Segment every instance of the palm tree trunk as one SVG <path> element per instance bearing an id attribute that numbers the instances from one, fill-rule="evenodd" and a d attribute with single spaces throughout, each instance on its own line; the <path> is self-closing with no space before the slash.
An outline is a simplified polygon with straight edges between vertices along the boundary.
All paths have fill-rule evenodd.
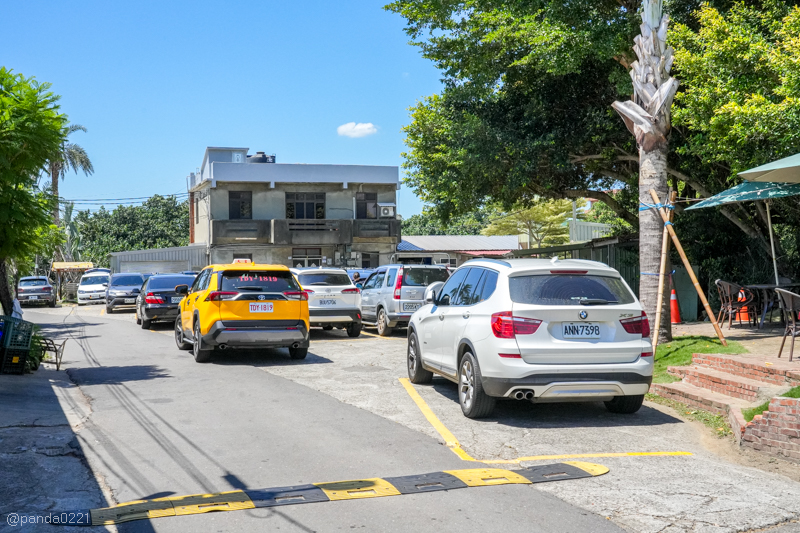
<path id="1" fill-rule="evenodd" d="M 11 315 L 13 311 L 13 297 L 10 290 L 7 268 L 6 258 L 0 258 L 0 305 L 2 305 L 3 314 L 7 316 Z"/>
<path id="2" fill-rule="evenodd" d="M 60 172 L 58 170 L 55 166 L 51 164 L 50 168 L 51 182 L 52 191 L 54 199 L 53 212 L 53 222 L 57 227 L 59 224 L 59 176 Z"/>
<path id="3" fill-rule="evenodd" d="M 652 209 L 639 212 L 639 247 L 640 271 L 639 298 L 653 328 L 655 323 L 656 309 L 658 297 L 658 277 L 664 224 L 659 213 Z M 652 205 L 652 198 L 649 191 L 654 189 L 659 198 L 666 199 L 668 194 L 666 176 L 668 146 L 664 144 L 649 152 L 640 147 L 639 192 L 640 204 Z M 658 335 L 659 343 L 672 341 L 670 320 L 662 319 Z M 662 302 L 662 317 L 670 317 L 669 298 L 667 292 L 670 284 L 665 284 L 664 291 L 665 297 Z M 652 331 L 653 339 L 657 332 Z"/>

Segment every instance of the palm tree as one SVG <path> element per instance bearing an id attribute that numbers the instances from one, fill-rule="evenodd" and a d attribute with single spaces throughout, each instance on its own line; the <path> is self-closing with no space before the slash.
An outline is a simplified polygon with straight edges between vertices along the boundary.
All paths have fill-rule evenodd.
<path id="1" fill-rule="evenodd" d="M 673 48 L 666 45 L 669 17 L 663 13 L 662 0 L 643 0 L 641 34 L 635 37 L 634 51 L 638 59 L 630 64 L 633 84 L 633 99 L 625 102 L 615 102 L 611 105 L 621 116 L 630 132 L 634 134 L 639 150 L 639 197 L 641 204 L 652 205 L 651 188 L 660 198 L 667 199 L 667 157 L 671 125 L 670 111 L 673 98 L 678 86 L 678 81 L 670 75 L 673 59 Z M 663 222 L 660 216 L 651 208 L 639 213 L 639 235 L 640 269 L 642 273 L 655 273 L 659 271 Z M 643 275 L 640 281 L 639 298 L 651 321 L 655 318 L 658 295 L 658 278 L 651 275 Z M 652 333 L 665 341 L 671 340 L 671 330 L 669 321 L 662 321 L 661 331 Z M 663 300 L 662 316 L 669 316 L 669 296 Z"/>
<path id="2" fill-rule="evenodd" d="M 67 173 L 71 170 L 77 173 L 80 169 L 87 176 L 93 173 L 93 166 L 84 148 L 67 140 L 68 136 L 76 131 L 81 131 L 86 132 L 87 130 L 84 126 L 77 124 L 70 124 L 66 129 L 65 139 L 60 148 L 59 153 L 54 155 L 48 162 L 48 171 L 51 178 L 51 183 L 53 195 L 55 199 L 55 204 L 53 208 L 53 216 L 54 224 L 59 225 L 59 179 L 64 179 Z"/>

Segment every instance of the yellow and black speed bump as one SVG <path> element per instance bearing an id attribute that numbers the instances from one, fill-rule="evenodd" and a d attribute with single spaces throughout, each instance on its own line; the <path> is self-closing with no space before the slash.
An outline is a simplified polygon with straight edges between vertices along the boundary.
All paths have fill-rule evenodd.
<path id="1" fill-rule="evenodd" d="M 307 485 L 291 486 L 257 490 L 247 490 L 243 492 L 250 498 L 256 508 L 268 507 L 284 505 L 329 501 L 328 497 L 323 490 L 314 485 L 309 484 Z"/>
<path id="2" fill-rule="evenodd" d="M 91 517 L 80 521 L 62 520 L 53 523 L 69 525 L 107 525 L 135 520 L 195 514 L 217 511 L 228 511 L 296 504 L 402 495 L 485 486 L 550 482 L 599 476 L 608 472 L 605 466 L 583 462 L 566 462 L 554 464 L 535 466 L 513 471 L 493 468 L 453 470 L 410 476 L 353 480 L 230 492 L 161 498 L 128 502 L 114 507 L 67 513 L 50 513 L 54 516 L 74 516 Z"/>

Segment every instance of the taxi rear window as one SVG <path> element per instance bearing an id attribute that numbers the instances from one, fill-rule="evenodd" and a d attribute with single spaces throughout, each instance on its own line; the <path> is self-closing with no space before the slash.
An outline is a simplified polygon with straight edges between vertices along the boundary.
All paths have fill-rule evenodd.
<path id="1" fill-rule="evenodd" d="M 247 271 L 238 270 L 234 271 L 224 271 L 221 276 L 221 291 L 229 291 L 266 292 L 271 293 L 289 291 L 299 291 L 300 289 L 290 271 L 263 271 L 259 270 Z"/>

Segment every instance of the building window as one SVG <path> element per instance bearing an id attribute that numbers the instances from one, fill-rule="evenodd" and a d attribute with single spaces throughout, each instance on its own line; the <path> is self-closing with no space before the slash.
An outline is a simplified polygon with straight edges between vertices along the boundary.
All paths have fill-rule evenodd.
<path id="1" fill-rule="evenodd" d="M 377 193 L 356 193 L 356 219 L 376 219 L 378 214 Z"/>
<path id="2" fill-rule="evenodd" d="M 325 219 L 325 193 L 286 193 L 286 219 Z"/>
<path id="3" fill-rule="evenodd" d="M 242 219 L 252 219 L 252 191 L 229 191 L 229 219 L 233 220 Z"/>
<path id="4" fill-rule="evenodd" d="M 322 265 L 322 259 L 321 248 L 292 248 L 292 255 L 291 264 L 296 267 L 302 268 L 303 267 L 314 267 Z"/>

